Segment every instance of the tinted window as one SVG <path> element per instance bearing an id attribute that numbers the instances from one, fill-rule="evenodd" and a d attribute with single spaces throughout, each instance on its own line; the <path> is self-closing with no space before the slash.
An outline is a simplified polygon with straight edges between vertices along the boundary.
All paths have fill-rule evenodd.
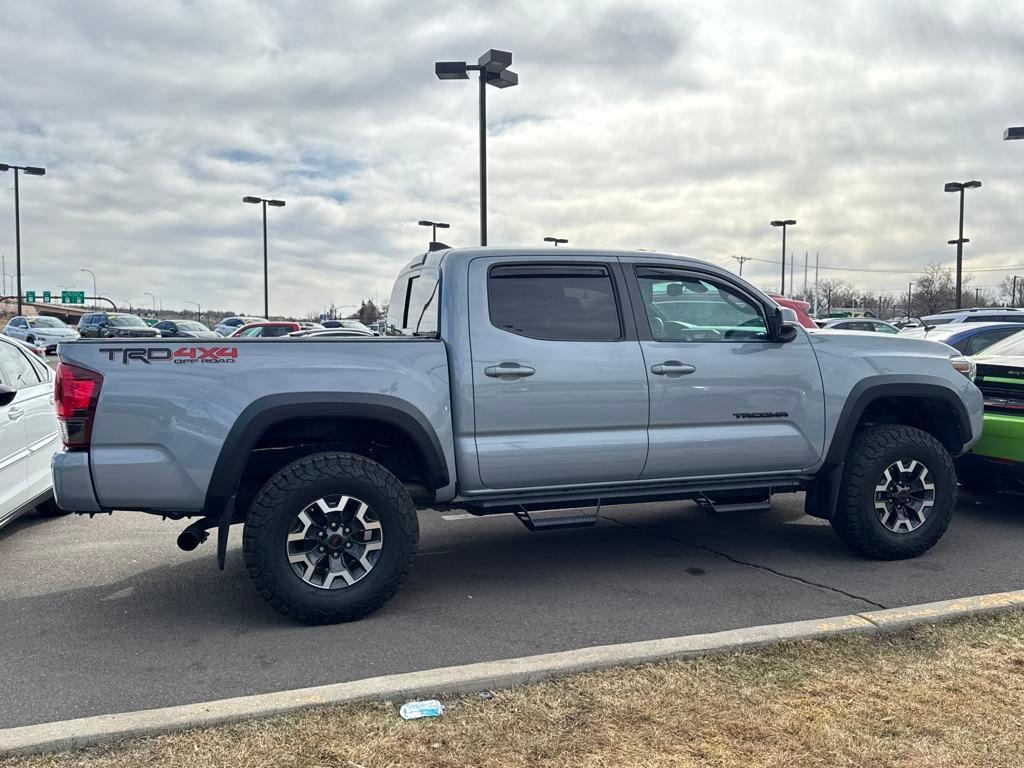
<path id="1" fill-rule="evenodd" d="M 966 355 L 974 355 L 984 350 L 999 341 L 1018 332 L 1012 329 L 1004 329 L 985 332 L 977 334 L 956 345 L 956 348 Z"/>
<path id="2" fill-rule="evenodd" d="M 1024 356 L 1024 332 L 1019 332 L 995 343 L 983 350 L 981 357 L 992 355 L 1009 356 Z"/>
<path id="3" fill-rule="evenodd" d="M 174 326 L 168 322 L 160 322 L 153 327 L 161 331 L 165 330 L 169 331 L 173 329 Z"/>
<path id="4" fill-rule="evenodd" d="M 42 380 L 40 373 L 34 367 L 25 353 L 14 344 L 0 342 L 0 377 L 5 385 L 18 389 L 39 384 Z"/>
<path id="5" fill-rule="evenodd" d="M 620 339 L 622 335 L 614 289 L 608 270 L 602 266 L 547 265 L 508 265 L 491 268 L 488 277 L 488 298 L 490 319 L 494 326 L 510 332 L 539 339 L 569 341 L 611 341 Z"/>
<path id="6" fill-rule="evenodd" d="M 263 327 L 263 337 L 278 337 L 286 335 L 294 330 L 293 328 L 281 326 L 273 326 L 269 327 Z"/>
<path id="7" fill-rule="evenodd" d="M 204 324 L 194 321 L 188 321 L 186 320 L 177 322 L 177 328 L 192 331 L 210 331 Z"/>
<path id="8" fill-rule="evenodd" d="M 146 327 L 146 323 L 139 317 L 132 315 L 114 315 L 109 318 L 110 325 L 117 327 Z"/>
<path id="9" fill-rule="evenodd" d="M 767 339 L 767 331 L 760 307 L 733 288 L 695 275 L 668 270 L 640 268 L 636 271 L 653 338 L 664 341 L 746 341 Z"/>

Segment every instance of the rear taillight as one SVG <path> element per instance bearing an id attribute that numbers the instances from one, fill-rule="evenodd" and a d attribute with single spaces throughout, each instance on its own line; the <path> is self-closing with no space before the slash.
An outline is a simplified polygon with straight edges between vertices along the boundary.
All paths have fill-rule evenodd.
<path id="1" fill-rule="evenodd" d="M 99 373 L 62 362 L 58 367 L 55 379 L 55 407 L 62 439 L 65 446 L 69 449 L 87 449 L 90 443 L 93 421 L 102 383 L 102 377 Z"/>

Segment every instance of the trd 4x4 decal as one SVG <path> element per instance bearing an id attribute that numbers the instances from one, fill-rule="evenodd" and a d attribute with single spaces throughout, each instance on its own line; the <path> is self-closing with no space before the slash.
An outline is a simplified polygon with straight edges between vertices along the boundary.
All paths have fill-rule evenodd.
<path id="1" fill-rule="evenodd" d="M 235 363 L 238 356 L 238 347 L 210 347 L 187 346 L 174 349 L 167 347 L 99 347 L 99 352 L 107 354 L 108 360 L 113 361 L 120 359 L 123 365 L 128 365 L 130 361 L 137 361 L 148 365 L 154 362 L 172 362 L 176 364 L 211 363 Z"/>

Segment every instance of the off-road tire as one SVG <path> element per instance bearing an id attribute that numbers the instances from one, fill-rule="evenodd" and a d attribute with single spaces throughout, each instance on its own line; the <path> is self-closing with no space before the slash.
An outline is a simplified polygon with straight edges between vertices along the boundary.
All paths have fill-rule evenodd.
<path id="1" fill-rule="evenodd" d="M 54 499 L 51 498 L 46 501 L 36 506 L 36 514 L 42 518 L 52 518 L 59 517 L 71 514 L 71 512 L 60 508 L 56 504 Z"/>
<path id="2" fill-rule="evenodd" d="M 957 479 L 952 459 L 941 443 L 931 435 L 919 429 L 902 425 L 879 425 L 860 430 L 851 441 L 840 486 L 838 502 L 831 523 L 838 537 L 858 553 L 875 559 L 892 560 L 916 557 L 930 549 L 943 535 L 949 524 L 957 502 Z M 875 486 L 885 470 L 893 461 L 915 458 L 927 467 L 935 485 L 935 501 L 925 522 L 914 531 L 894 533 L 883 525 L 873 506 Z"/>
<path id="3" fill-rule="evenodd" d="M 247 570 L 258 592 L 278 611 L 301 623 L 313 625 L 354 621 L 369 615 L 394 596 L 405 578 L 418 545 L 419 531 L 415 505 L 399 480 L 380 464 L 359 455 L 339 452 L 311 454 L 286 465 L 266 482 L 253 500 L 244 526 L 243 547 Z M 384 545 L 373 568 L 356 583 L 337 590 L 319 589 L 306 583 L 292 570 L 287 558 L 285 542 L 292 521 L 296 513 L 318 499 L 332 494 L 352 495 L 370 504 L 380 521 L 384 535 Z"/>

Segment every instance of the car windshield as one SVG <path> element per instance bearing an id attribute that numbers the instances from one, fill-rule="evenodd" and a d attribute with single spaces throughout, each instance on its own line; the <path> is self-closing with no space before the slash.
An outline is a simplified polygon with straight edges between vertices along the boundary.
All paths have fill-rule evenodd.
<path id="1" fill-rule="evenodd" d="M 1024 330 L 993 344 L 984 350 L 980 357 L 999 356 L 1020 356 L 1024 357 Z"/>
<path id="2" fill-rule="evenodd" d="M 193 331 L 208 331 L 209 329 L 201 323 L 194 321 L 189 321 L 186 320 L 182 321 L 175 321 L 179 329 Z"/>
<path id="3" fill-rule="evenodd" d="M 139 317 L 132 315 L 109 315 L 109 324 L 116 327 L 147 327 L 145 322 Z"/>
<path id="4" fill-rule="evenodd" d="M 369 332 L 370 330 L 368 327 L 359 321 L 354 319 L 340 320 L 341 327 L 348 328 L 352 328 Z"/>
<path id="5" fill-rule="evenodd" d="M 57 318 L 45 317 L 37 317 L 29 320 L 29 326 L 37 328 L 61 328 L 65 327 L 65 324 Z"/>

